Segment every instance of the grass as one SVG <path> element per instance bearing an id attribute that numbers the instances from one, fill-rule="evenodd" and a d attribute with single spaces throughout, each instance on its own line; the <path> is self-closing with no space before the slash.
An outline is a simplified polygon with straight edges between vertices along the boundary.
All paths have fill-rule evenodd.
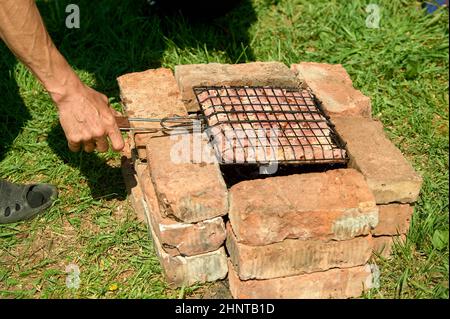
<path id="1" fill-rule="evenodd" d="M 423 189 L 416 207 L 407 243 L 396 245 L 393 260 L 374 258 L 381 271 L 381 287 L 366 294 L 365 298 L 448 298 L 448 143 L 448 10 L 441 10 L 432 15 L 425 15 L 418 2 L 377 0 L 381 12 L 380 29 L 370 29 L 365 26 L 366 5 L 374 1 L 332 1 L 314 2 L 303 0 L 266 0 L 244 1 L 227 16 L 208 23 L 195 23 L 179 16 L 158 15 L 142 0 L 122 0 L 94 1 L 80 0 L 81 29 L 68 29 L 64 27 L 66 5 L 74 1 L 37 1 L 54 41 L 84 82 L 109 95 L 114 106 L 119 104 L 119 94 L 115 78 L 121 74 L 163 66 L 172 68 L 177 64 L 215 62 L 236 63 L 240 62 L 278 60 L 288 64 L 304 61 L 312 61 L 344 64 L 356 87 L 372 98 L 373 115 L 382 121 L 389 136 L 424 177 Z M 55 109 L 49 97 L 27 69 L 16 61 L 4 45 L 0 45 L 0 89 L 1 93 L 0 138 L 0 176 L 14 182 L 49 182 L 59 186 L 60 198 L 47 213 L 30 222 L 0 226 L 0 298 L 170 298 L 193 295 L 196 289 L 172 290 L 165 285 L 159 264 L 144 226 L 137 222 L 127 200 L 119 168 L 119 156 L 115 154 L 73 154 L 68 151 Z M 70 264 L 78 265 L 81 272 L 80 289 L 67 289 L 65 268 Z"/>

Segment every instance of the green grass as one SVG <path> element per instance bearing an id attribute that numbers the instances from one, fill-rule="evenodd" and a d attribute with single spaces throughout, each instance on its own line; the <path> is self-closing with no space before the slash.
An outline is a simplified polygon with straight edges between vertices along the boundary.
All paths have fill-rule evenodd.
<path id="1" fill-rule="evenodd" d="M 117 106 L 119 99 L 116 77 L 125 73 L 163 66 L 171 68 L 180 63 L 237 62 L 278 60 L 288 64 L 304 61 L 312 61 L 343 64 L 350 74 L 355 86 L 372 99 L 373 115 L 384 123 L 388 135 L 424 177 L 422 193 L 416 207 L 407 243 L 396 246 L 393 260 L 375 259 L 382 272 L 380 288 L 366 293 L 366 298 L 448 298 L 448 136 L 448 10 L 442 10 L 432 15 L 425 15 L 418 2 L 380 0 L 381 18 L 379 30 L 365 27 L 366 5 L 374 1 L 273 1 L 256 0 L 251 3 L 245 1 L 227 16 L 209 23 L 193 23 L 178 16 L 172 17 L 159 16 L 150 10 L 144 0 L 124 0 L 92 1 L 77 1 L 81 10 L 81 29 L 65 29 L 65 5 L 74 1 L 37 1 L 44 19 L 55 42 L 80 76 L 86 83 L 107 94 Z M 118 154 L 73 154 L 69 152 L 51 100 L 31 74 L 13 58 L 5 46 L 0 45 L 0 90 L 1 94 L 0 137 L 0 176 L 14 182 L 48 182 L 58 185 L 61 197 L 49 211 L 31 222 L 0 226 L 0 297 L 87 298 L 175 298 L 181 294 L 188 296 L 196 289 L 182 291 L 169 289 L 165 284 L 144 225 L 137 222 L 127 200 L 119 169 Z M 78 290 L 65 288 L 65 267 L 71 263 L 79 265 L 81 273 L 81 284 Z"/>

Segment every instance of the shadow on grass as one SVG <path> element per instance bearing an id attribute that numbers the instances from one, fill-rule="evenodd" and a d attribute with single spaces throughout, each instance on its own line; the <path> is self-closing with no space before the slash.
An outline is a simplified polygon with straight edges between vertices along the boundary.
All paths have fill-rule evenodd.
<path id="1" fill-rule="evenodd" d="M 0 90 L 1 94 L 0 113 L 0 161 L 2 161 L 13 142 L 31 116 L 27 108 L 26 108 L 20 95 L 18 86 L 13 76 L 14 68 L 16 64 L 16 59 L 1 42 L 0 44 Z"/>
<path id="2" fill-rule="evenodd" d="M 77 3 L 80 9 L 80 29 L 67 29 L 64 24 L 66 15 L 64 7 L 72 1 L 37 2 L 49 31 L 57 46 L 75 69 L 86 71 L 95 75 L 95 88 L 111 97 L 119 97 L 116 78 L 122 74 L 160 67 L 164 52 L 168 45 L 174 45 L 181 50 L 202 47 L 207 51 L 220 50 L 225 52 L 230 62 L 242 62 L 254 59 L 249 47 L 248 29 L 257 17 L 249 0 L 233 0 L 225 1 L 218 7 L 211 8 L 210 1 L 202 0 L 195 0 L 187 2 L 171 1 L 159 1 L 152 7 L 144 0 L 119 0 L 95 1 L 82 0 Z M 78 167 L 87 180 L 94 198 L 112 194 L 119 189 L 123 191 L 115 198 L 126 198 L 126 191 L 123 184 L 119 187 L 113 183 L 123 180 L 120 169 L 111 167 L 95 154 L 74 154 L 68 151 L 66 143 L 61 127 L 57 126 L 49 134 L 49 145 L 62 160 L 72 166 Z"/>
<path id="3" fill-rule="evenodd" d="M 208 52 L 215 51 L 224 52 L 229 63 L 243 62 L 254 59 L 249 44 L 248 29 L 257 17 L 249 0 L 230 0 L 218 5 L 205 0 L 177 1 L 157 0 L 155 5 L 151 5 L 145 0 L 109 0 L 97 1 L 83 0 L 77 1 L 80 11 L 80 29 L 66 29 L 65 22 L 68 13 L 64 12 L 71 0 L 59 1 L 36 1 L 52 39 L 74 69 L 94 76 L 94 88 L 118 100 L 119 94 L 116 78 L 123 74 L 161 66 L 165 51 L 171 46 L 175 46 L 178 50 L 188 50 L 192 48 L 203 48 L 206 57 L 197 63 L 209 62 Z M 48 135 L 49 146 L 65 163 L 78 168 L 87 180 L 94 198 L 114 195 L 115 198 L 125 198 L 126 194 L 123 183 L 118 188 L 117 181 L 122 182 L 120 169 L 109 166 L 104 159 L 95 154 L 80 153 L 75 155 L 68 150 L 66 140 L 61 128 L 58 124 Z M 0 126 L 2 133 L 0 141 L 0 161 L 30 116 L 18 93 L 18 87 L 10 73 L 17 61 L 13 57 L 4 46 L 0 48 L 0 76 L 8 81 L 0 81 L 2 95 Z M 188 64 L 192 61 L 180 61 Z"/>
<path id="4" fill-rule="evenodd" d="M 69 150 L 67 146 L 67 142 L 63 131 L 60 124 L 52 128 L 48 135 L 47 141 L 49 146 L 64 163 L 79 170 L 88 183 L 92 197 L 96 199 L 102 198 L 124 200 L 127 195 L 120 167 L 114 167 L 109 165 L 107 161 L 96 153 L 86 153 L 84 152 L 74 153 Z"/>
<path id="5" fill-rule="evenodd" d="M 122 74 L 160 67 L 166 50 L 170 47 L 175 47 L 179 50 L 187 50 L 200 47 L 205 53 L 203 59 L 195 62 L 202 63 L 209 62 L 208 52 L 217 51 L 224 52 L 226 60 L 231 63 L 244 62 L 255 59 L 250 48 L 248 29 L 257 18 L 250 0 L 237 0 L 217 1 L 221 4 L 210 4 L 216 1 L 202 0 L 181 1 L 177 0 L 157 0 L 155 5 L 151 5 L 145 0 L 104 0 L 97 1 L 83 0 L 77 1 L 80 11 L 80 29 L 68 29 L 65 25 L 66 14 L 65 9 L 73 0 L 62 0 L 60 1 L 38 1 L 37 3 L 53 41 L 74 68 L 79 70 L 83 70 L 95 75 L 95 83 L 94 88 L 110 96 L 118 97 L 119 93 L 116 78 Z M 180 63 L 193 63 L 190 61 L 185 61 L 180 58 Z"/>

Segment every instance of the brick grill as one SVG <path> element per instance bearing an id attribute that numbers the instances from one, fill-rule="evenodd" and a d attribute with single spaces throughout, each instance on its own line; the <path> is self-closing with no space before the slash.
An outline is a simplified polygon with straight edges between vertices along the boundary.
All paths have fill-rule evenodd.
<path id="1" fill-rule="evenodd" d="M 176 66 L 174 76 L 170 70 L 162 68 L 124 75 L 117 78 L 128 117 L 161 117 L 200 112 L 207 118 L 209 127 L 247 124 L 253 129 L 256 124 L 263 128 L 270 122 L 262 120 L 259 114 L 265 107 L 274 108 L 285 102 L 278 95 L 284 95 L 294 100 L 298 108 L 295 112 L 285 112 L 283 122 L 274 114 L 275 123 L 290 147 L 295 139 L 302 146 L 314 147 L 308 137 L 319 138 L 308 134 L 285 134 L 291 123 L 300 121 L 299 130 L 330 130 L 330 136 L 335 133 L 346 145 L 327 139 L 327 144 L 340 151 L 338 160 L 349 159 L 347 166 L 332 167 L 326 170 L 298 172 L 239 181 L 228 187 L 224 182 L 219 163 L 199 161 L 192 158 L 185 162 L 175 163 L 172 157 L 179 148 L 179 141 L 185 139 L 189 148 L 194 146 L 217 155 L 217 147 L 212 150 L 207 136 L 191 134 L 176 137 L 153 133 L 141 134 L 132 146 L 137 157 L 131 166 L 130 152 L 124 153 L 123 168 L 132 167 L 131 174 L 124 174 L 135 210 L 146 222 L 167 281 L 175 287 L 227 278 L 233 298 L 341 298 L 356 297 L 373 286 L 373 272 L 377 268 L 367 263 L 374 252 L 388 258 L 394 241 L 405 239 L 422 180 L 396 147 L 384 135 L 381 123 L 371 119 L 370 99 L 354 88 L 350 78 L 342 66 L 316 63 L 298 63 L 289 68 L 278 62 L 255 62 L 241 65 L 211 64 Z M 244 112 L 243 104 L 257 94 L 253 86 L 264 91 L 266 101 L 260 97 L 253 113 Z M 294 153 L 281 159 L 306 162 L 312 158 Z M 309 98 L 318 97 L 321 112 L 311 113 Z M 232 165 L 239 161 L 233 148 Z M 283 91 L 282 87 L 296 87 L 295 91 Z M 302 127 L 302 120 L 310 120 L 315 119 Z M 229 101 L 223 101 L 224 93 L 228 94 Z M 245 123 L 235 123 L 241 116 Z M 313 160 L 324 159 L 315 155 Z"/>

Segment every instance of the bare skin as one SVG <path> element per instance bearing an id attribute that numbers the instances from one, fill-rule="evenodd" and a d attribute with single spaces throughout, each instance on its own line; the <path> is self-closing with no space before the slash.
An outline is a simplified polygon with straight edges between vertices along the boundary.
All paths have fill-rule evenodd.
<path id="1" fill-rule="evenodd" d="M 0 0 L 0 36 L 17 58 L 29 68 L 39 80 L 50 94 L 58 109 L 60 122 L 67 138 L 69 150 L 76 152 L 82 149 L 87 152 L 97 151 L 104 152 L 109 148 L 108 138 L 113 150 L 120 151 L 125 145 L 114 118 L 114 110 L 109 107 L 108 100 L 106 96 L 88 87 L 81 81 L 67 62 L 57 49 L 49 36 L 34 0 Z"/>

